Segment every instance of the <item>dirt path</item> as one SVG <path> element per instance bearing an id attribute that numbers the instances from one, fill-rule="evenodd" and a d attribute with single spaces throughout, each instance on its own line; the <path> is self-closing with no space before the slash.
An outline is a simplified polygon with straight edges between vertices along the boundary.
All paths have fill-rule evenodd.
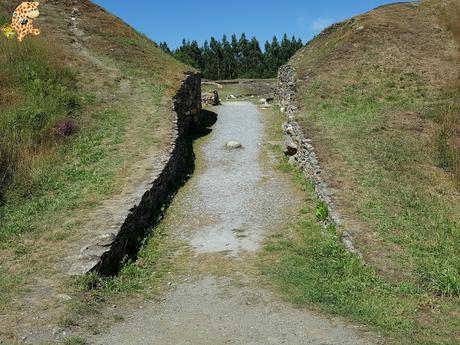
<path id="1" fill-rule="evenodd" d="M 194 176 L 179 193 L 170 208 L 164 222 L 172 237 L 182 239 L 186 247 L 176 253 L 188 267 L 186 275 L 172 279 L 174 288 L 160 301 L 151 302 L 133 313 L 122 323 L 114 326 L 109 333 L 90 340 L 92 344 L 199 345 L 242 344 L 319 344 L 374 344 L 358 329 L 293 307 L 281 301 L 269 290 L 262 287 L 261 278 L 255 266 L 258 251 L 265 237 L 276 231 L 279 226 L 295 216 L 301 204 L 302 194 L 296 191 L 289 180 L 274 169 L 276 158 L 262 143 L 268 139 L 264 131 L 263 114 L 251 103 L 229 103 L 215 109 L 219 117 L 208 140 L 197 148 L 197 168 Z M 243 149 L 231 151 L 225 148 L 225 142 L 235 139 L 243 144 Z"/>

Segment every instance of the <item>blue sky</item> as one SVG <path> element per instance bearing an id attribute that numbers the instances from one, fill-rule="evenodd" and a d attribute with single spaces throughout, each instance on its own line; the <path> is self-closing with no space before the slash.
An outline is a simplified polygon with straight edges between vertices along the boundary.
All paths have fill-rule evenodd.
<path id="1" fill-rule="evenodd" d="M 307 41 L 330 24 L 370 10 L 380 5 L 395 2 L 386 0 L 276 0 L 271 1 L 263 0 L 233 0 L 229 1 L 209 0 L 169 0 L 165 1 L 145 0 L 94 0 L 100 5 L 121 18 L 135 28 L 157 42 L 166 41 L 171 48 L 179 46 L 183 38 L 190 39 L 195 39 L 201 43 L 213 36 L 220 39 L 224 33 L 229 36 L 233 33 L 245 32 L 249 36 L 256 36 L 262 43 L 276 35 L 280 37 L 286 32 L 290 36 L 295 35 Z"/>

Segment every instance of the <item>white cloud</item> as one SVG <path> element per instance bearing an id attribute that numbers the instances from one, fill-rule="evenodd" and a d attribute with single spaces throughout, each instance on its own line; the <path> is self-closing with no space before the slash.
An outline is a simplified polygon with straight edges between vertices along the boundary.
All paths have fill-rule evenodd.
<path id="1" fill-rule="evenodd" d="M 326 17 L 320 17 L 310 23 L 310 27 L 313 31 L 318 32 L 320 32 L 334 23 L 333 19 Z"/>

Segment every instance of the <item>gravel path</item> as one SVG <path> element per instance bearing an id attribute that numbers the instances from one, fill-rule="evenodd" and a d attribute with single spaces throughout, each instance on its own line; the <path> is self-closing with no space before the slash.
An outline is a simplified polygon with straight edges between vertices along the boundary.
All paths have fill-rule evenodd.
<path id="1" fill-rule="evenodd" d="M 187 186 L 180 191 L 170 208 L 165 221 L 171 233 L 187 242 L 192 254 L 180 253 L 176 255 L 189 255 L 190 267 L 196 267 L 185 280 L 168 293 L 161 302 L 151 302 L 130 315 L 125 322 L 115 325 L 108 333 L 92 340 L 93 344 L 114 345 L 213 345 L 236 344 L 254 345 L 301 344 L 328 345 L 353 345 L 376 344 L 363 331 L 356 327 L 333 321 L 282 302 L 270 291 L 262 288 L 252 263 L 265 236 L 295 215 L 302 202 L 302 194 L 295 190 L 288 179 L 272 167 L 276 160 L 262 144 L 266 140 L 264 132 L 264 116 L 257 107 L 249 103 L 231 103 L 215 108 L 219 118 L 208 141 L 201 145 L 197 170 Z M 244 147 L 240 150 L 227 150 L 225 143 L 232 140 L 238 140 Z"/>

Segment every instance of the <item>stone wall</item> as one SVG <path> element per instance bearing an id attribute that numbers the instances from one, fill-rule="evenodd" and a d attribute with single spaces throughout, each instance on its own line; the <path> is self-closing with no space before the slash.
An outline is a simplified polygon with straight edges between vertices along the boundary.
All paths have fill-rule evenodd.
<path id="1" fill-rule="evenodd" d="M 297 93 L 296 78 L 296 74 L 294 68 L 288 64 L 283 66 L 279 69 L 278 76 L 277 86 L 275 90 L 275 98 L 279 105 L 282 111 L 289 114 L 297 111 L 298 109 L 295 98 Z"/>
<path id="2" fill-rule="evenodd" d="M 97 236 L 91 240 L 89 244 L 82 248 L 77 260 L 73 265 L 69 273 L 73 275 L 79 275 L 91 272 L 96 272 L 102 275 L 111 275 L 118 272 L 122 260 L 127 256 L 135 257 L 145 237 L 149 235 L 149 231 L 162 214 L 164 209 L 170 202 L 173 196 L 189 175 L 194 171 L 194 155 L 192 146 L 191 133 L 201 111 L 201 76 L 194 73 L 188 73 L 185 78 L 180 89 L 173 100 L 173 107 L 176 118 L 174 122 L 174 132 L 168 157 L 164 158 L 162 170 L 155 174 L 154 179 L 141 184 L 135 194 L 128 197 L 131 207 L 121 211 L 108 229 L 96 232 Z"/>
<path id="3" fill-rule="evenodd" d="M 349 251 L 360 255 L 354 247 L 351 234 L 354 232 L 344 229 L 339 212 L 335 205 L 326 181 L 321 176 L 322 170 L 318 160 L 311 140 L 306 137 L 304 132 L 296 120 L 296 114 L 299 110 L 299 105 L 296 100 L 297 96 L 296 72 L 293 66 L 288 64 L 281 67 L 279 71 L 275 96 L 282 112 L 286 114 L 287 118 L 287 122 L 283 124 L 283 129 L 290 146 L 295 148 L 295 154 L 291 157 L 303 170 L 308 177 L 313 181 L 318 198 L 328 206 L 329 218 L 327 223 L 335 226 L 340 234 L 343 244 Z"/>

